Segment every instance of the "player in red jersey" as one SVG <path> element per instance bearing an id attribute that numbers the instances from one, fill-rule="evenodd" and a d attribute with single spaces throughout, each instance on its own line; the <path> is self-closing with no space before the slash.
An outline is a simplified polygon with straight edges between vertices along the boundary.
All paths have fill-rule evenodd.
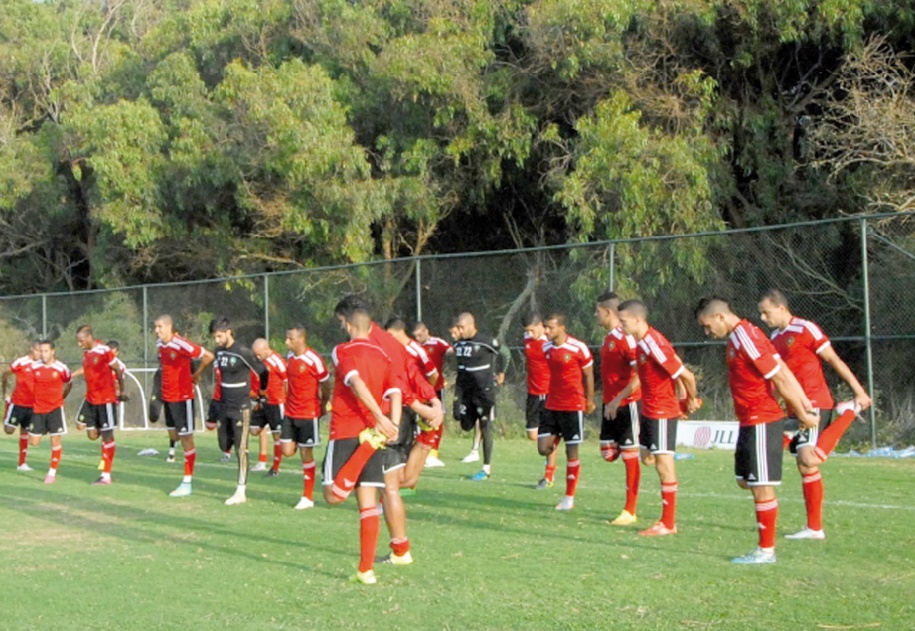
<path id="1" fill-rule="evenodd" d="M 199 380 L 203 370 L 213 362 L 215 356 L 210 351 L 176 333 L 171 315 L 163 314 L 156 318 L 153 327 L 158 338 L 157 345 L 158 357 L 161 369 L 161 398 L 164 407 L 166 424 L 172 440 L 180 439 L 184 453 L 184 474 L 181 484 L 168 495 L 172 497 L 184 497 L 192 494 L 192 480 L 196 457 L 194 438 L 194 386 Z M 191 373 L 191 362 L 194 358 L 200 360 L 197 370 Z"/>
<path id="2" fill-rule="evenodd" d="M 4 430 L 6 434 L 13 434 L 18 426 L 20 432 L 17 470 L 25 472 L 34 470 L 27 464 L 28 440 L 28 431 L 33 413 L 34 397 L 34 379 L 33 366 L 40 358 L 39 341 L 35 341 L 30 344 L 29 353 L 15 360 L 2 372 L 2 393 L 6 406 L 4 421 Z M 15 375 L 16 382 L 12 395 L 8 398 L 7 391 L 9 377 Z"/>
<path id="3" fill-rule="evenodd" d="M 62 454 L 61 436 L 67 433 L 67 429 L 63 406 L 65 397 L 69 394 L 72 385 L 70 372 L 66 365 L 56 359 L 55 344 L 48 340 L 41 340 L 39 344 L 40 361 L 35 363 L 32 368 L 34 379 L 34 401 L 32 418 L 29 433 L 30 442 L 33 447 L 38 445 L 43 434 L 50 434 L 51 456 L 50 468 L 44 482 L 50 484 L 55 482 L 57 471 Z"/>
<path id="4" fill-rule="evenodd" d="M 735 410 L 740 426 L 735 456 L 735 472 L 739 486 L 753 493 L 758 531 L 758 547 L 752 552 L 731 561 L 742 564 L 774 563 L 778 506 L 775 487 L 781 484 L 783 450 L 781 440 L 786 415 L 773 395 L 773 387 L 796 413 L 802 424 L 815 426 L 819 419 L 793 373 L 780 359 L 774 347 L 759 328 L 734 314 L 724 299 L 713 297 L 701 300 L 695 311 L 698 322 L 710 337 L 728 340 L 726 355 L 729 383 Z"/>
<path id="5" fill-rule="evenodd" d="M 851 370 L 835 351 L 829 339 L 815 323 L 793 316 L 789 309 L 788 300 L 780 290 L 772 289 L 763 294 L 758 306 L 762 320 L 773 329 L 772 342 L 782 358 L 797 378 L 820 418 L 818 426 L 810 428 L 798 428 L 790 443 L 791 452 L 796 454 L 796 463 L 801 476 L 807 516 L 806 528 L 785 537 L 791 539 L 808 539 L 821 540 L 825 538 L 822 520 L 824 487 L 821 473 L 819 469 L 855 417 L 855 410 L 847 411 L 845 404 L 838 418 L 832 420 L 834 403 L 823 373 L 822 362 L 828 363 L 854 393 L 854 407 L 861 411 L 871 405 L 871 399 Z"/>
<path id="6" fill-rule="evenodd" d="M 549 391 L 550 375 L 549 366 L 543 352 L 544 347 L 549 341 L 544 330 L 543 319 L 539 314 L 533 313 L 526 319 L 523 342 L 526 365 L 526 379 L 527 391 L 525 416 L 527 437 L 537 442 L 539 427 L 545 415 L 545 402 Z M 544 476 L 534 487 L 539 490 L 553 488 L 559 450 L 554 449 L 546 458 Z M 554 437 L 558 447 L 559 436 Z"/>
<path id="7" fill-rule="evenodd" d="M 252 345 L 252 349 L 255 354 L 268 370 L 268 378 L 267 387 L 257 412 L 252 417 L 252 434 L 256 435 L 261 434 L 263 429 L 269 429 L 273 437 L 274 455 L 272 465 L 267 474 L 269 478 L 278 475 L 282 456 L 281 431 L 282 421 L 285 414 L 285 405 L 287 397 L 287 386 L 288 382 L 286 362 L 280 354 L 271 348 L 267 340 L 259 337 Z"/>
<path id="8" fill-rule="evenodd" d="M 338 345 L 333 352 L 335 372 L 329 442 L 323 466 L 324 497 L 329 504 L 344 502 L 333 483 L 340 471 L 359 447 L 361 433 L 368 428 L 375 428 L 390 440 L 396 438 L 398 429 L 382 411 L 382 403 L 387 397 L 390 409 L 399 410 L 401 406 L 401 394 L 394 380 L 395 371 L 390 357 L 376 344 L 369 339 L 373 325 L 367 311 L 355 308 L 343 315 L 345 329 L 351 341 Z M 364 584 L 373 584 L 377 582 L 373 569 L 380 524 L 377 491 L 385 486 L 382 464 L 382 452 L 374 451 L 353 482 L 360 515 L 360 562 L 354 580 Z"/>
<path id="9" fill-rule="evenodd" d="M 316 471 L 316 466 L 313 454 L 314 447 L 320 444 L 319 419 L 324 415 L 331 394 L 329 373 L 321 356 L 306 344 L 306 329 L 300 325 L 295 325 L 287 330 L 285 343 L 289 352 L 286 369 L 287 383 L 287 395 L 281 429 L 281 444 L 284 457 L 292 457 L 298 449 L 301 455 L 303 472 L 303 494 L 294 508 L 299 511 L 314 507 L 313 491 Z"/>
<path id="10" fill-rule="evenodd" d="M 693 412 L 699 408 L 695 376 L 682 362 L 667 339 L 649 324 L 647 307 L 640 300 L 627 300 L 619 305 L 618 315 L 623 332 L 634 337 L 637 341 L 638 374 L 642 391 L 642 406 L 640 422 L 640 444 L 645 458 L 654 457 L 660 481 L 663 511 L 661 519 L 649 528 L 638 532 L 643 536 L 659 536 L 676 534 L 676 496 L 678 487 L 674 459 L 678 418 L 682 413 L 676 391 L 679 386 L 686 392 L 688 412 Z"/>
<path id="11" fill-rule="evenodd" d="M 626 471 L 626 499 L 624 508 L 618 516 L 609 523 L 613 525 L 628 525 L 637 522 L 636 510 L 640 480 L 639 445 L 639 406 L 641 391 L 637 368 L 636 342 L 634 337 L 625 333 L 620 326 L 617 310 L 620 303 L 619 297 L 613 292 L 606 292 L 598 298 L 595 311 L 596 322 L 608 332 L 600 348 L 600 357 L 603 409 L 600 436 L 600 451 L 605 461 L 612 462 L 621 457 Z"/>
<path id="12" fill-rule="evenodd" d="M 545 404 L 545 411 L 538 430 L 538 449 L 541 455 L 548 456 L 558 449 L 557 437 L 565 440 L 567 461 L 566 490 L 565 495 L 555 508 L 559 510 L 571 510 L 574 506 L 574 496 L 580 476 L 579 446 L 584 439 L 584 414 L 594 412 L 594 393 L 593 358 L 586 344 L 568 334 L 566 330 L 566 318 L 564 314 L 553 313 L 544 320 L 544 331 L 549 341 L 543 346 L 543 353 L 550 372 L 549 389 Z"/>
<path id="13" fill-rule="evenodd" d="M 418 322 L 413 329 L 413 336 L 423 347 L 438 372 L 437 379 L 431 384 L 436 392 L 436 396 L 443 406 L 445 405 L 445 388 L 444 365 L 446 356 L 454 356 L 454 350 L 451 344 L 439 337 L 433 336 L 424 322 Z M 430 451 L 425 462 L 425 467 L 444 467 L 445 463 L 439 458 L 439 452 L 442 439 L 444 426 L 443 425 L 434 431 L 433 440 Z"/>
<path id="14" fill-rule="evenodd" d="M 119 401 L 119 394 L 124 392 L 123 376 L 116 355 L 112 349 L 94 338 L 93 331 L 90 325 L 80 325 L 76 332 L 77 345 L 84 350 L 81 368 L 73 376 L 83 376 L 86 383 L 86 395 L 77 413 L 77 430 L 86 429 L 89 440 L 97 440 L 101 434 L 102 442 L 101 450 L 103 466 L 101 476 L 92 484 L 101 485 L 111 484 L 111 473 L 116 450 L 114 431 L 117 424 L 116 407 Z"/>

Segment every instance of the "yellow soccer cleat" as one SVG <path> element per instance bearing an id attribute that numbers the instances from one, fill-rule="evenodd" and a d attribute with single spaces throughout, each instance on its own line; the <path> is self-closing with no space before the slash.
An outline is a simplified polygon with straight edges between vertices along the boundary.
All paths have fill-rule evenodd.
<path id="1" fill-rule="evenodd" d="M 383 435 L 379 433 L 373 428 L 365 428 L 359 435 L 359 443 L 370 442 L 375 449 L 383 449 L 386 443 L 386 439 Z"/>
<path id="2" fill-rule="evenodd" d="M 633 514 L 627 511 L 628 510 L 623 510 L 616 518 L 609 522 L 610 525 L 619 526 L 629 525 L 633 524 L 637 522 L 637 517 Z"/>

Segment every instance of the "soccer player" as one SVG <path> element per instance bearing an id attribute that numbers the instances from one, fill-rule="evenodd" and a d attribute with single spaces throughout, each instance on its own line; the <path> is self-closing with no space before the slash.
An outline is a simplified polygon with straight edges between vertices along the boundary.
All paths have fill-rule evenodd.
<path id="1" fill-rule="evenodd" d="M 281 429 L 287 395 L 287 368 L 286 363 L 280 354 L 271 348 L 267 340 L 259 337 L 252 345 L 253 352 L 267 369 L 268 377 L 265 395 L 256 413 L 252 415 L 252 435 L 260 435 L 264 429 L 269 429 L 273 439 L 273 460 L 271 468 L 267 473 L 268 477 L 274 477 L 278 475 L 282 456 Z"/>
<path id="2" fill-rule="evenodd" d="M 329 442 L 323 466 L 324 497 L 329 504 L 339 504 L 344 500 L 335 492 L 334 481 L 342 468 L 359 447 L 361 433 L 368 428 L 375 428 L 390 440 L 396 438 L 398 429 L 381 409 L 383 398 L 388 397 L 391 409 L 401 410 L 401 394 L 394 382 L 394 373 L 391 360 L 383 350 L 368 338 L 373 325 L 367 312 L 361 309 L 352 309 L 343 316 L 345 329 L 351 341 L 338 345 L 333 352 L 335 372 Z M 374 572 L 375 552 L 380 529 L 380 518 L 378 504 L 378 489 L 383 488 L 382 454 L 375 450 L 354 481 L 360 517 L 360 562 L 353 580 L 365 584 L 373 584 L 377 582 Z"/>
<path id="3" fill-rule="evenodd" d="M 320 444 L 319 419 L 325 413 L 330 396 L 330 376 L 320 355 L 306 345 L 306 329 L 299 324 L 287 329 L 285 343 L 289 352 L 286 369 L 287 384 L 288 388 L 280 437 L 283 456 L 290 457 L 300 450 L 303 472 L 303 494 L 294 508 L 298 511 L 314 507 L 313 495 L 316 467 L 313 452 L 314 447 Z"/>
<path id="4" fill-rule="evenodd" d="M 628 525 L 637 522 L 636 511 L 640 480 L 639 445 L 639 403 L 641 396 L 636 357 L 636 342 L 634 337 L 625 333 L 620 326 L 618 312 L 621 299 L 613 292 L 607 292 L 598 297 L 595 312 L 596 321 L 607 333 L 600 349 L 603 412 L 601 421 L 600 440 L 601 455 L 606 462 L 613 462 L 621 457 L 626 470 L 626 500 L 622 512 L 609 523 L 613 525 Z"/>
<path id="5" fill-rule="evenodd" d="M 40 340 L 39 345 L 40 361 L 35 363 L 32 367 L 34 378 L 34 399 L 33 412 L 29 432 L 29 439 L 32 446 L 40 444 L 41 436 L 46 434 L 50 435 L 51 449 L 50 469 L 43 483 L 50 484 L 56 481 L 57 470 L 62 456 L 61 436 L 67 433 L 67 429 L 63 406 L 65 397 L 69 394 L 72 385 L 70 372 L 66 365 L 56 359 L 55 344 L 48 340 Z"/>
<path id="6" fill-rule="evenodd" d="M 674 460 L 678 419 L 682 413 L 676 392 L 678 384 L 686 393 L 688 411 L 693 412 L 699 408 L 695 376 L 682 362 L 667 339 L 648 322 L 648 308 L 639 300 L 626 300 L 619 305 L 618 315 L 623 332 L 634 337 L 637 341 L 638 374 L 642 391 L 642 408 L 640 422 L 640 443 L 645 461 L 653 455 L 660 481 L 663 511 L 661 519 L 652 526 L 638 533 L 643 536 L 662 536 L 676 534 L 676 506 L 677 480 Z"/>
<path id="7" fill-rule="evenodd" d="M 418 322 L 413 329 L 413 336 L 423 347 L 438 372 L 438 376 L 432 385 L 436 392 L 436 398 L 445 406 L 445 389 L 444 364 L 446 356 L 454 356 L 453 346 L 443 339 L 432 335 L 424 322 Z M 425 467 L 444 467 L 445 463 L 438 457 L 444 428 L 442 424 L 433 433 L 430 451 L 425 462 Z"/>
<path id="8" fill-rule="evenodd" d="M 594 412 L 594 391 L 593 358 L 586 344 L 568 334 L 566 328 L 566 315 L 553 312 L 543 323 L 545 333 L 549 341 L 543 346 L 543 353 L 550 371 L 549 389 L 545 403 L 545 413 L 538 430 L 538 448 L 541 455 L 548 456 L 557 450 L 558 444 L 555 438 L 559 437 L 566 442 L 567 471 L 565 495 L 555 508 L 564 511 L 573 510 L 575 493 L 580 477 L 579 446 L 584 438 L 584 414 Z"/>
<path id="9" fill-rule="evenodd" d="M 796 317 L 790 312 L 787 298 L 780 290 L 772 289 L 763 294 L 758 306 L 762 320 L 774 329 L 771 338 L 778 353 L 796 377 L 819 417 L 819 423 L 813 427 L 798 427 L 790 443 L 790 451 L 796 455 L 796 463 L 801 476 L 807 516 L 807 526 L 796 533 L 785 535 L 789 539 L 825 539 L 822 520 L 824 486 L 819 466 L 823 464 L 855 417 L 854 413 L 845 411 L 844 404 L 839 418 L 832 419 L 834 402 L 824 376 L 821 362 L 828 363 L 854 393 L 854 405 L 859 411 L 871 406 L 871 398 L 847 365 L 834 350 L 829 339 L 815 323 Z"/>
<path id="10" fill-rule="evenodd" d="M 151 389 L 148 407 L 148 418 L 151 423 L 157 423 L 162 415 L 163 403 L 161 399 L 162 393 L 162 367 L 156 369 L 153 375 L 153 383 Z M 169 447 L 166 459 L 167 463 L 175 463 L 175 453 L 176 439 L 169 436 Z"/>
<path id="11" fill-rule="evenodd" d="M 482 438 L 480 423 L 476 422 L 473 426 L 472 447 L 469 453 L 460 462 L 465 463 L 479 462 L 480 458 L 479 452 Z M 453 405 L 453 417 L 460 423 L 463 414 L 461 410 L 461 397 L 458 383 L 456 383 Z M 453 343 L 457 343 L 461 338 L 461 334 L 457 324 L 459 318 L 455 318 L 448 330 Z"/>
<path id="12" fill-rule="evenodd" d="M 779 358 L 776 350 L 759 328 L 734 314 L 726 301 L 717 297 L 700 300 L 695 312 L 698 322 L 710 337 L 728 340 L 726 355 L 729 382 L 736 414 L 740 425 L 735 455 L 735 472 L 738 485 L 753 493 L 758 531 L 758 547 L 749 554 L 732 559 L 733 563 L 748 564 L 774 563 L 778 506 L 775 489 L 781 482 L 783 449 L 781 439 L 785 422 L 785 413 L 773 395 L 772 386 L 795 412 L 803 425 L 815 426 L 819 419 L 793 374 Z"/>
<path id="13" fill-rule="evenodd" d="M 470 312 L 464 312 L 458 317 L 457 327 L 460 338 L 454 345 L 457 362 L 457 388 L 459 392 L 458 407 L 460 424 L 464 431 L 470 431 L 478 421 L 482 437 L 483 455 L 483 465 L 481 470 L 470 478 L 474 481 L 482 481 L 491 477 L 491 462 L 493 446 L 492 423 L 496 399 L 496 387 L 504 382 L 505 372 L 510 362 L 508 350 L 502 347 L 497 339 L 483 334 L 477 330 L 474 317 Z"/>
<path id="14" fill-rule="evenodd" d="M 538 441 L 538 431 L 544 416 L 546 399 L 549 391 L 550 377 L 550 370 L 544 354 L 544 347 L 549 341 L 545 334 L 542 317 L 538 314 L 532 314 L 528 317 L 524 330 L 524 350 L 527 371 L 526 428 L 528 438 L 533 441 Z M 554 448 L 546 458 L 544 476 L 536 485 L 536 489 L 552 488 L 557 464 L 558 451 Z M 557 447 L 560 437 L 556 436 Z"/>
<path id="15" fill-rule="evenodd" d="M 20 432 L 17 471 L 27 472 L 34 470 L 27 463 L 28 441 L 28 432 L 33 413 L 34 397 L 34 364 L 40 360 L 40 349 L 38 341 L 33 341 L 30 345 L 29 353 L 13 361 L 8 368 L 3 371 L 1 380 L 3 398 L 6 403 L 6 411 L 4 419 L 4 430 L 6 434 L 13 434 L 18 426 Z M 15 386 L 11 396 L 7 398 L 7 389 L 9 377 L 15 375 Z"/>
<path id="16" fill-rule="evenodd" d="M 111 473 L 116 450 L 114 431 L 117 424 L 116 407 L 119 401 L 119 394 L 124 392 L 123 376 L 116 355 L 112 349 L 95 338 L 90 324 L 77 327 L 76 336 L 77 343 L 83 350 L 82 368 L 75 374 L 82 374 L 86 383 L 86 395 L 77 413 L 77 430 L 86 429 L 89 440 L 97 440 L 101 434 L 103 469 L 101 475 L 93 484 L 98 485 L 111 485 Z"/>
<path id="17" fill-rule="evenodd" d="M 215 356 L 215 365 L 219 367 L 221 400 L 219 406 L 219 420 L 220 424 L 232 427 L 238 467 L 237 487 L 233 495 L 225 500 L 225 505 L 235 505 L 247 502 L 246 489 L 248 466 L 248 440 L 251 424 L 251 401 L 252 381 L 256 378 L 266 380 L 266 369 L 251 350 L 237 341 L 230 323 L 223 317 L 215 320 L 211 328 L 217 345 Z M 259 389 L 258 384 L 254 384 L 254 388 Z"/>
<path id="18" fill-rule="evenodd" d="M 154 328 L 157 338 L 157 352 L 161 370 L 161 391 L 166 423 L 171 440 L 180 439 L 184 454 L 184 474 L 181 484 L 168 495 L 172 497 L 185 497 L 192 494 L 192 481 L 196 458 L 196 452 L 194 440 L 194 386 L 199 380 L 203 370 L 213 362 L 214 356 L 210 351 L 174 332 L 173 318 L 166 313 L 156 318 Z M 196 370 L 191 373 L 191 362 L 194 358 L 200 360 Z"/>

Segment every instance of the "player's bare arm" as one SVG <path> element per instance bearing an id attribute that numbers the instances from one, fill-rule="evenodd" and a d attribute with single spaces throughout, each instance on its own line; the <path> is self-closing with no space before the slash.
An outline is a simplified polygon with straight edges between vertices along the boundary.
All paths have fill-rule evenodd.
<path id="1" fill-rule="evenodd" d="M 604 417 L 609 420 L 615 418 L 620 406 L 621 402 L 630 396 L 636 389 L 640 387 L 640 381 L 637 373 L 633 371 L 631 379 L 625 388 L 612 400 L 605 406 Z"/>
<path id="2" fill-rule="evenodd" d="M 389 418 L 384 415 L 379 405 L 375 400 L 365 383 L 358 374 L 354 374 L 349 379 L 348 385 L 352 390 L 357 399 L 361 402 L 372 415 L 375 421 L 375 427 L 381 434 L 390 439 L 396 439 L 398 434 L 397 427 Z M 401 393 L 395 390 L 390 397 L 392 410 L 396 409 L 401 406 Z"/>
<path id="3" fill-rule="evenodd" d="M 582 369 L 583 379 L 585 387 L 586 413 L 591 413 L 597 408 L 594 401 L 595 391 L 593 364 Z"/>
<path id="4" fill-rule="evenodd" d="M 198 384 L 203 372 L 215 359 L 215 355 L 207 349 L 203 349 L 203 354 L 201 358 L 199 366 L 192 376 L 192 380 L 194 384 Z"/>
<path id="5" fill-rule="evenodd" d="M 325 381 L 320 383 L 319 387 L 320 405 L 321 417 L 327 412 L 329 403 L 332 395 L 331 383 L 330 379 L 326 379 Z M 284 388 L 288 391 L 288 384 L 284 384 Z"/>
<path id="6" fill-rule="evenodd" d="M 695 374 L 687 368 L 685 366 L 677 379 L 678 383 L 686 391 L 688 410 L 691 413 L 696 411 L 701 407 L 698 399 L 697 382 Z"/>
<path id="7" fill-rule="evenodd" d="M 819 415 L 813 412 L 811 404 L 796 378 L 780 358 L 779 363 L 781 367 L 771 380 L 777 391 L 798 419 L 801 425 L 808 428 L 817 427 L 820 420 Z"/>
<path id="8" fill-rule="evenodd" d="M 440 399 L 432 399 L 428 405 L 416 400 L 410 407 L 421 418 L 433 429 L 436 429 L 442 425 L 444 419 L 443 414 L 443 407 Z"/>
<path id="9" fill-rule="evenodd" d="M 851 389 L 854 394 L 856 404 L 860 410 L 866 409 L 873 403 L 871 398 L 847 365 L 838 355 L 833 348 L 830 346 L 821 351 L 820 358 L 834 369 L 836 373 Z"/>

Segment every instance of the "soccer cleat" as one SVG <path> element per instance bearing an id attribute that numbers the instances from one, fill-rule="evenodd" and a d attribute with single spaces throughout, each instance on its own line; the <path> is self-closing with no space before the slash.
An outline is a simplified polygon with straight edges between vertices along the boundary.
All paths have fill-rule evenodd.
<path id="1" fill-rule="evenodd" d="M 44 484 L 53 484 L 56 480 L 56 475 L 50 475 L 50 474 L 46 476 L 44 480 Z"/>
<path id="2" fill-rule="evenodd" d="M 373 428 L 366 428 L 359 433 L 359 443 L 369 442 L 376 450 L 385 448 L 386 438 L 376 430 Z"/>
<path id="3" fill-rule="evenodd" d="M 424 466 L 428 468 L 432 468 L 445 467 L 445 463 L 437 457 L 430 455 L 426 457 Z"/>
<path id="4" fill-rule="evenodd" d="M 490 476 L 490 474 L 483 470 L 480 471 L 469 478 L 471 479 L 469 480 L 478 482 L 487 480 Z"/>
<path id="5" fill-rule="evenodd" d="M 100 485 L 110 485 L 112 482 L 110 477 L 101 476 L 92 483 L 93 486 Z"/>
<path id="6" fill-rule="evenodd" d="M 97 466 L 97 470 L 102 471 L 104 470 L 105 464 L 103 459 L 101 460 L 100 460 Z"/>
<path id="7" fill-rule="evenodd" d="M 398 556 L 392 552 L 376 560 L 378 563 L 397 565 L 408 565 L 413 563 L 413 559 L 409 550 L 405 554 Z"/>
<path id="8" fill-rule="evenodd" d="M 231 454 L 229 453 L 225 453 L 221 456 L 220 461 L 222 463 L 227 463 L 231 461 Z"/>
<path id="9" fill-rule="evenodd" d="M 266 475 L 266 477 L 276 477 L 278 476 L 278 472 L 276 469 L 272 468 L 270 469 L 269 469 Z"/>
<path id="10" fill-rule="evenodd" d="M 554 480 L 550 480 L 543 477 L 535 486 L 534 488 L 538 490 L 542 490 L 552 488 L 554 485 Z"/>
<path id="11" fill-rule="evenodd" d="M 616 518 L 610 521 L 610 525 L 620 526 L 633 524 L 637 522 L 637 517 L 633 514 L 626 510 L 623 510 Z"/>
<path id="12" fill-rule="evenodd" d="M 240 490 L 236 490 L 234 494 L 225 500 L 225 505 L 235 505 L 239 504 L 246 503 L 247 500 L 245 491 Z"/>
<path id="13" fill-rule="evenodd" d="M 767 564 L 776 562 L 776 556 L 773 548 L 765 550 L 758 547 L 755 550 L 746 555 L 731 559 L 731 562 L 737 564 Z"/>
<path id="14" fill-rule="evenodd" d="M 416 488 L 404 487 L 399 490 L 399 495 L 402 497 L 411 497 L 417 494 Z"/>
<path id="15" fill-rule="evenodd" d="M 304 510 L 309 509 L 314 507 L 314 502 L 308 498 L 303 495 L 298 502 L 294 507 L 295 510 Z"/>
<path id="16" fill-rule="evenodd" d="M 556 510 L 565 511 L 571 511 L 574 507 L 574 496 L 570 496 L 566 495 L 562 499 L 555 507 Z"/>
<path id="17" fill-rule="evenodd" d="M 265 462 L 257 462 L 251 469 L 252 472 L 260 472 L 267 471 L 267 466 Z"/>
<path id="18" fill-rule="evenodd" d="M 169 497 L 186 497 L 192 495 L 192 487 L 191 483 L 182 482 L 176 489 L 169 493 Z"/>
<path id="19" fill-rule="evenodd" d="M 669 528 L 660 521 L 659 521 L 647 529 L 638 532 L 639 535 L 648 537 L 663 536 L 677 534 L 677 527 Z"/>
<path id="20" fill-rule="evenodd" d="M 16 469 L 17 471 L 22 472 L 30 472 L 34 470 L 34 469 L 24 462 L 22 465 L 18 465 Z"/>
<path id="21" fill-rule="evenodd" d="M 170 453 L 167 457 L 166 460 L 167 463 L 172 463 L 176 462 L 175 455 Z"/>
<path id="22" fill-rule="evenodd" d="M 471 450 L 470 453 L 461 460 L 462 463 L 471 463 L 480 461 L 479 451 L 477 450 Z"/>
<path id="23" fill-rule="evenodd" d="M 835 414 L 839 416 L 848 411 L 853 410 L 857 416 L 859 408 L 855 400 L 850 400 L 839 403 L 835 407 Z"/>
<path id="24" fill-rule="evenodd" d="M 785 539 L 800 540 L 806 539 L 819 540 L 825 540 L 825 532 L 822 530 L 815 530 L 805 527 L 804 529 L 792 534 L 785 535 Z"/>
<path id="25" fill-rule="evenodd" d="M 360 583 L 366 585 L 372 585 L 377 583 L 377 579 L 373 570 L 371 569 L 364 572 L 357 571 L 355 575 L 350 578 L 351 582 Z"/>

